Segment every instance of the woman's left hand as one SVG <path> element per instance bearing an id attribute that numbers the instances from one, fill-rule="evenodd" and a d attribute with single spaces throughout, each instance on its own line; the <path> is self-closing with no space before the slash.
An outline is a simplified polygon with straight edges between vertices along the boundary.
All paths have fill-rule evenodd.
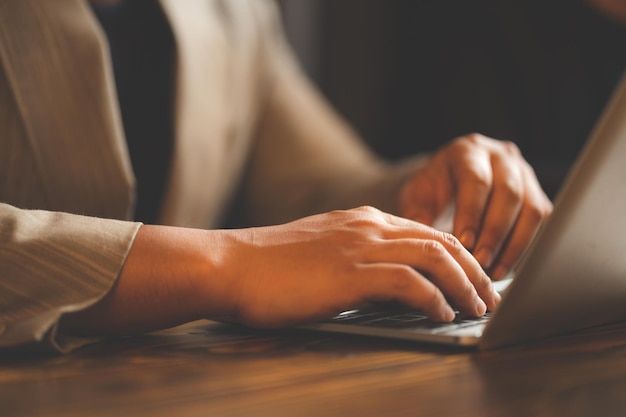
<path id="1" fill-rule="evenodd" d="M 511 142 L 499 141 L 477 134 L 471 134 L 456 139 L 433 155 L 431 159 L 408 180 L 402 189 L 399 203 L 400 215 L 431 226 L 449 204 L 454 204 L 455 212 L 452 232 L 489 273 L 494 280 L 502 279 L 514 268 L 543 222 L 552 210 L 552 204 L 543 191 L 531 167 L 522 156 L 517 146 Z"/>

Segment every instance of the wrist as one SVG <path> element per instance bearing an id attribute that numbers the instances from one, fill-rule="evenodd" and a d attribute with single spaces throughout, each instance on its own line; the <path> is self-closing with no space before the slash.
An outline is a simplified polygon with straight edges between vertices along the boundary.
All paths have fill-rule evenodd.
<path id="1" fill-rule="evenodd" d="M 132 334 L 162 329 L 195 320 L 230 314 L 232 304 L 228 295 L 226 282 L 220 273 L 223 247 L 220 243 L 220 232 L 161 226 L 141 226 L 123 267 L 114 285 L 102 299 L 84 310 L 64 316 L 62 323 L 63 330 L 73 334 L 96 335 Z"/>

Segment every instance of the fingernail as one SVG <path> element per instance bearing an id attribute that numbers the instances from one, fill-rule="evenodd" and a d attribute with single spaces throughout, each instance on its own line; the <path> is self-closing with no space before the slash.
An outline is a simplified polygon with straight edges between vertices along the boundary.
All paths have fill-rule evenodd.
<path id="1" fill-rule="evenodd" d="M 449 305 L 445 304 L 440 311 L 440 316 L 443 322 L 449 322 L 453 321 L 456 315 L 452 308 Z"/>
<path id="2" fill-rule="evenodd" d="M 490 267 L 492 262 L 493 262 L 493 255 L 491 251 L 486 248 L 482 248 L 476 253 L 475 257 L 482 267 L 486 269 Z"/>
<path id="3" fill-rule="evenodd" d="M 484 301 L 481 299 L 477 297 L 476 300 L 476 316 L 483 316 L 487 311 L 487 307 Z"/>
<path id="4" fill-rule="evenodd" d="M 475 232 L 470 229 L 466 229 L 461 235 L 459 240 L 464 247 L 470 250 L 472 249 L 475 243 Z"/>

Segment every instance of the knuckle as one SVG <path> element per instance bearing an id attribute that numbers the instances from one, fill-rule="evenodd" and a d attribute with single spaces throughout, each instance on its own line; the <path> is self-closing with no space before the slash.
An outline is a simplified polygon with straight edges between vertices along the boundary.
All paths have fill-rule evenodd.
<path id="1" fill-rule="evenodd" d="M 350 211 L 335 209 L 337 210 L 332 210 L 327 213 L 328 216 L 334 221 L 339 222 L 343 222 L 350 218 L 351 217 L 351 213 Z"/>
<path id="2" fill-rule="evenodd" d="M 540 207 L 536 206 L 531 206 L 527 211 L 527 215 L 531 222 L 536 223 L 542 222 L 546 215 L 544 209 Z"/>
<path id="3" fill-rule="evenodd" d="M 382 212 L 376 208 L 372 206 L 367 205 L 363 205 L 352 210 L 353 211 L 359 212 L 368 215 L 378 215 Z"/>
<path id="4" fill-rule="evenodd" d="M 358 230 L 367 230 L 376 229 L 380 227 L 380 222 L 376 219 L 369 217 L 358 217 L 353 219 L 349 222 L 349 226 L 350 226 Z"/>
<path id="5" fill-rule="evenodd" d="M 452 155 L 462 155 L 467 152 L 467 150 L 476 146 L 476 142 L 467 135 L 464 136 L 457 137 L 453 140 L 452 140 L 446 148 Z"/>
<path id="6" fill-rule="evenodd" d="M 517 144 L 511 141 L 503 140 L 504 141 L 499 141 L 502 143 L 504 150 L 508 153 L 512 155 L 518 156 L 522 154 Z"/>
<path id="7" fill-rule="evenodd" d="M 443 262 L 446 257 L 447 251 L 443 244 L 436 240 L 427 240 L 423 242 L 423 251 L 425 254 L 431 261 L 436 263 Z"/>
<path id="8" fill-rule="evenodd" d="M 410 289 L 414 285 L 416 272 L 410 266 L 406 265 L 399 265 L 393 269 L 391 280 L 394 290 L 398 292 L 404 292 Z"/>
<path id="9" fill-rule="evenodd" d="M 459 296 L 460 296 L 462 300 L 470 300 L 474 298 L 475 292 L 476 287 L 469 283 L 465 283 L 467 284 L 461 286 L 463 287 L 459 289 Z"/>
<path id="10" fill-rule="evenodd" d="M 533 205 L 527 209 L 527 215 L 529 219 L 532 223 L 541 223 L 550 215 L 552 210 L 551 205 L 540 205 L 542 206 Z"/>
<path id="11" fill-rule="evenodd" d="M 471 182 L 472 182 L 472 186 L 480 189 L 483 191 L 491 189 L 492 183 L 489 177 L 486 172 L 475 170 L 471 170 L 466 173 L 466 175 Z"/>
<path id="12" fill-rule="evenodd" d="M 481 134 L 474 132 L 472 132 L 460 138 L 465 140 L 473 145 L 478 145 L 482 143 L 485 139 L 485 137 Z"/>
<path id="13" fill-rule="evenodd" d="M 508 178 L 500 184 L 500 191 L 504 197 L 507 202 L 515 203 L 521 201 L 523 197 L 524 193 L 523 188 L 520 182 L 512 178 Z"/>
<path id="14" fill-rule="evenodd" d="M 379 228 L 384 224 L 383 219 L 383 213 L 379 210 L 370 206 L 362 206 L 357 208 L 349 210 L 343 212 L 347 217 L 344 222 L 350 227 L 358 229 L 367 228 L 365 229 Z"/>
<path id="15" fill-rule="evenodd" d="M 449 253 L 453 254 L 457 254 L 463 250 L 463 247 L 459 240 L 451 233 L 443 232 L 435 230 L 433 238 L 442 242 Z"/>
<path id="16" fill-rule="evenodd" d="M 524 158 L 522 158 L 521 161 L 523 168 L 526 172 L 526 175 L 530 178 L 537 180 L 537 177 L 536 172 L 533 166 Z"/>

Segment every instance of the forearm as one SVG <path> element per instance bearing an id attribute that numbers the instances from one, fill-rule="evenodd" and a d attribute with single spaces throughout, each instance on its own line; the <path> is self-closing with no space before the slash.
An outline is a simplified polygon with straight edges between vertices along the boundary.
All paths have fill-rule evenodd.
<path id="1" fill-rule="evenodd" d="M 334 188 L 333 181 L 329 181 L 327 199 L 320 201 L 321 206 L 317 210 L 321 212 L 334 209 L 338 207 L 345 208 L 351 208 L 364 205 L 369 205 L 395 215 L 400 215 L 399 204 L 399 197 L 402 188 L 408 180 L 428 159 L 428 154 L 420 154 L 400 162 L 380 164 L 379 169 L 367 178 L 360 178 L 358 172 L 345 174 L 353 176 L 352 181 L 348 178 L 342 188 Z"/>
<path id="2" fill-rule="evenodd" d="M 220 232 L 157 226 L 141 226 L 124 266 L 117 281 L 109 293 L 101 300 L 89 308 L 63 317 L 60 324 L 61 331 L 78 335 L 109 335 L 132 334 L 170 327 L 188 321 L 230 313 L 228 302 L 221 296 L 207 296 L 207 292 L 217 295 L 225 292 L 226 283 L 215 278 L 219 257 L 218 245 L 214 242 L 220 238 Z"/>
<path id="3" fill-rule="evenodd" d="M 423 158 L 419 156 L 402 163 L 388 163 L 377 157 L 363 142 L 349 124 L 338 115 L 327 101 L 297 71 L 283 71 L 280 83 L 276 83 L 268 96 L 267 110 L 259 125 L 259 139 L 251 158 L 250 168 L 243 187 L 243 211 L 249 224 L 274 224 L 313 214 L 320 213 L 335 209 L 348 209 L 363 205 L 371 205 L 389 212 L 397 213 L 398 191 Z"/>
<path id="4" fill-rule="evenodd" d="M 89 309 L 68 316 L 62 321 L 61 330 L 67 333 L 86 335 L 133 334 L 171 326 L 194 319 L 229 316 L 253 327 L 274 328 L 327 319 L 345 310 L 356 308 L 365 302 L 394 300 L 425 311 L 435 320 L 450 321 L 455 316 L 444 296 L 444 291 L 464 314 L 480 316 L 497 305 L 498 297 L 480 266 L 454 239 L 420 224 L 368 208 L 316 215 L 273 227 L 207 231 L 143 225 L 139 232 L 116 285 L 102 300 Z M 420 270 L 432 278 L 427 280 Z"/>

